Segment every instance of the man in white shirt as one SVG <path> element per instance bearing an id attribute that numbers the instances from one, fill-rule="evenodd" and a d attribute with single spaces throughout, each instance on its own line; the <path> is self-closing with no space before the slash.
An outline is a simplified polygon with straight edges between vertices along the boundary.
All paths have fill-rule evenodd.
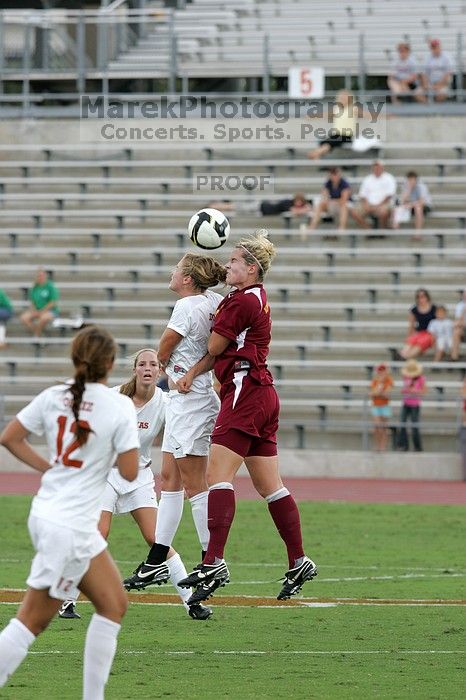
<path id="1" fill-rule="evenodd" d="M 366 218 L 369 216 L 376 220 L 379 228 L 388 228 L 388 224 L 390 219 L 393 206 L 393 201 L 396 191 L 396 180 L 391 174 L 384 171 L 384 163 L 380 160 L 374 160 L 372 167 L 372 173 L 366 176 L 362 181 L 359 192 L 359 202 L 358 209 L 351 212 L 353 217 L 362 227 L 367 228 Z"/>
<path id="2" fill-rule="evenodd" d="M 451 355 L 451 360 L 458 360 L 461 341 L 466 341 L 466 288 L 463 292 L 462 300 L 455 306 L 455 315 L 452 344 Z"/>

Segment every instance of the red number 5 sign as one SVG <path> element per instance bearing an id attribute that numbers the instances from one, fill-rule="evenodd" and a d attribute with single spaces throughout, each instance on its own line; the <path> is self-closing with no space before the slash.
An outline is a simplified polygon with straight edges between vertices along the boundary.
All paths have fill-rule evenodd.
<path id="1" fill-rule="evenodd" d="M 293 66 L 289 68 L 288 77 L 288 95 L 292 98 L 310 98 L 319 99 L 324 96 L 324 71 L 322 67 Z"/>

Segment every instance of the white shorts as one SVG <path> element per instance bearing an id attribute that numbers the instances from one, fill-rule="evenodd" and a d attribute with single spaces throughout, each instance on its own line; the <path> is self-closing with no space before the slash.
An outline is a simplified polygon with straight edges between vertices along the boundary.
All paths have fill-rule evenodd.
<path id="1" fill-rule="evenodd" d="M 29 533 L 36 552 L 27 581 L 29 587 L 39 590 L 46 589 L 51 597 L 62 600 L 76 599 L 78 595 L 78 586 L 89 567 L 91 560 L 107 548 L 107 543 L 99 532 L 85 533 L 30 515 L 28 522 Z"/>
<path id="2" fill-rule="evenodd" d="M 141 470 L 135 480 L 131 483 L 135 487 L 130 491 L 126 491 L 122 494 L 119 488 L 119 478 L 112 479 L 114 470 L 112 469 L 105 488 L 103 496 L 101 509 L 115 514 L 122 514 L 134 511 L 139 508 L 157 508 L 158 506 L 154 485 L 154 478 L 150 467 Z"/>
<path id="3" fill-rule="evenodd" d="M 166 420 L 162 448 L 162 452 L 172 453 L 177 459 L 188 455 L 207 456 L 209 452 L 211 435 L 220 407 L 220 401 L 213 388 L 209 393 L 205 394 L 193 392 L 182 394 L 176 391 L 170 391 L 166 411 Z"/>
<path id="4" fill-rule="evenodd" d="M 450 340 L 449 339 L 444 337 L 441 337 L 436 339 L 436 341 L 435 345 L 437 350 L 440 351 L 447 352 L 451 351 L 452 344 Z"/>

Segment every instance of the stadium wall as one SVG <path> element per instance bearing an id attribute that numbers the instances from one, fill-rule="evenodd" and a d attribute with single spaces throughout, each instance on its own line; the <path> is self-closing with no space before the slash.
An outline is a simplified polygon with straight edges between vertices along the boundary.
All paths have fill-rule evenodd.
<path id="1" fill-rule="evenodd" d="M 396 452 L 379 454 L 371 452 L 292 450 L 280 450 L 280 468 L 282 476 L 308 478 L 353 478 L 411 480 L 462 481 L 461 455 L 438 453 L 405 454 Z M 0 471 L 23 472 L 31 470 L 3 449 L 0 454 Z M 152 454 L 152 466 L 155 473 L 160 473 L 161 454 L 159 449 L 154 448 Z M 38 451 L 46 457 L 47 452 L 46 447 L 37 447 Z M 238 475 L 248 474 L 243 466 Z"/>
<path id="2" fill-rule="evenodd" d="M 20 143 L 48 144 L 59 143 L 78 143 L 82 140 L 88 142 L 94 140 L 96 131 L 95 126 L 76 119 L 63 120 L 53 119 L 42 119 L 8 120 L 4 119 L 0 124 L 0 143 L 11 144 Z M 458 116 L 417 116 L 395 117 L 387 119 L 387 142 L 431 142 L 435 143 L 457 141 L 463 143 L 466 139 L 466 118 Z M 135 120 L 131 126 L 148 125 L 148 120 Z M 115 147 L 124 145 L 122 141 Z"/>

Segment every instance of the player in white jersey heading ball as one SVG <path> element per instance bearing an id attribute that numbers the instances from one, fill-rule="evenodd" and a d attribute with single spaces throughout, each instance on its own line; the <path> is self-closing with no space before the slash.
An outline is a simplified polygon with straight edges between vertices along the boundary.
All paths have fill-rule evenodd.
<path id="1" fill-rule="evenodd" d="M 116 466 L 110 470 L 102 502 L 102 511 L 99 523 L 99 532 L 108 540 L 113 514 L 131 513 L 148 545 L 154 544 L 157 512 L 157 500 L 151 463 L 152 445 L 164 426 L 167 395 L 156 384 L 161 372 L 156 350 L 151 348 L 143 348 L 133 356 L 132 377 L 125 383 L 112 389 L 129 397 L 136 407 L 140 444 L 138 477 L 130 483 L 121 476 Z M 201 604 L 188 606 L 185 601 L 190 598 L 191 592 L 176 586 L 176 583 L 187 575 L 183 562 L 177 552 L 172 547 L 168 553 L 167 564 L 152 583 L 161 584 L 171 580 L 191 618 L 203 620 L 208 619 L 212 613 L 211 609 Z M 59 614 L 62 619 L 79 618 L 74 601 L 70 599 L 64 602 Z"/>
<path id="2" fill-rule="evenodd" d="M 184 497 L 185 493 L 191 504 L 193 517 L 202 551 L 206 550 L 209 537 L 207 522 L 207 491 L 206 470 L 212 430 L 218 413 L 220 402 L 214 390 L 212 372 L 207 372 L 196 377 L 189 393 L 178 393 L 177 381 L 205 355 L 212 322 L 218 305 L 223 297 L 209 289 L 225 281 L 225 268 L 212 257 L 188 253 L 179 261 L 172 274 L 169 286 L 180 298 L 176 303 L 168 324 L 160 340 L 158 352 L 159 361 L 169 377 L 169 394 L 162 450 L 163 455 L 161 476 L 162 488 L 157 521 L 155 543 L 151 548 L 148 557 L 124 583 L 127 589 L 143 589 L 155 580 L 164 566 L 182 516 Z"/>
<path id="3" fill-rule="evenodd" d="M 113 337 L 104 329 L 90 325 L 78 333 L 71 345 L 71 356 L 75 369 L 73 382 L 48 388 L 40 394 L 9 423 L 0 437 L 0 442 L 17 458 L 43 474 L 40 488 L 32 503 L 28 524 L 31 537 L 36 552 L 27 581 L 29 586 L 17 614 L 0 634 L 0 686 L 4 685 L 26 656 L 37 635 L 44 631 L 57 612 L 63 600 L 76 596 L 78 588 L 94 604 L 95 612 L 88 627 L 84 650 L 83 700 L 99 700 L 104 697 L 104 690 L 115 654 L 120 623 L 127 609 L 127 597 L 121 583 L 118 570 L 106 548 L 107 544 L 97 528 L 108 471 L 116 461 L 120 474 L 130 482 L 137 477 L 139 443 L 136 412 L 130 398 L 112 391 L 106 386 L 107 376 L 112 368 L 116 349 Z M 50 457 L 48 462 L 26 440 L 30 433 L 46 436 Z"/>

